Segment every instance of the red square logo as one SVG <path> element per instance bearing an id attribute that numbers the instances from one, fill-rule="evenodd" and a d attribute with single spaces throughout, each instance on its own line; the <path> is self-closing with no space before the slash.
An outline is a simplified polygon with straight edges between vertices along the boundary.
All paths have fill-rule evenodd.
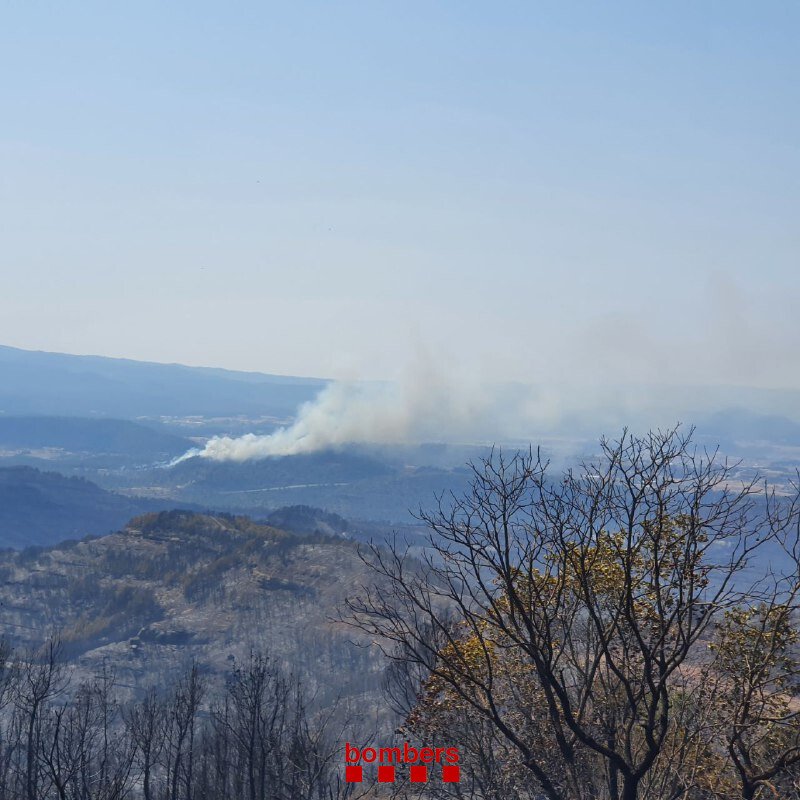
<path id="1" fill-rule="evenodd" d="M 442 782 L 460 782 L 460 768 L 456 765 L 442 765 Z"/>
<path id="2" fill-rule="evenodd" d="M 358 783 L 362 782 L 362 765 L 348 765 L 345 769 L 345 779 L 347 783 Z"/>
<path id="3" fill-rule="evenodd" d="M 423 765 L 412 765 L 410 768 L 410 782 L 427 782 L 428 779 L 427 774 L 427 767 Z"/>
<path id="4" fill-rule="evenodd" d="M 395 767 L 391 765 L 380 765 L 378 768 L 378 782 L 395 782 Z"/>

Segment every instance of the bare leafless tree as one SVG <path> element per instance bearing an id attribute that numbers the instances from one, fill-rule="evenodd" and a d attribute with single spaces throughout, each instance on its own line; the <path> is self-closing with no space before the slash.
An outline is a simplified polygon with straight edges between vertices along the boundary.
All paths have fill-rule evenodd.
<path id="1" fill-rule="evenodd" d="M 646 795 L 652 773 L 667 748 L 679 754 L 674 737 L 689 734 L 676 728 L 676 704 L 713 621 L 724 611 L 752 598 L 758 587 L 746 585 L 746 570 L 757 550 L 786 530 L 796 515 L 796 507 L 783 505 L 755 479 L 742 483 L 729 462 L 694 447 L 690 435 L 677 428 L 636 437 L 625 431 L 618 441 L 601 440 L 601 456 L 553 478 L 538 454 L 496 452 L 473 467 L 472 485 L 466 496 L 441 498 L 436 511 L 419 515 L 430 529 L 429 551 L 420 565 L 401 547 L 372 546 L 364 557 L 376 572 L 381 589 L 366 587 L 349 604 L 350 622 L 383 644 L 387 656 L 416 664 L 429 674 L 422 709 L 428 714 L 458 702 L 485 720 L 514 752 L 540 793 L 552 800 L 636 800 Z"/>
<path id="2" fill-rule="evenodd" d="M 168 800 L 192 800 L 195 752 L 195 739 L 199 714 L 206 687 L 204 679 L 197 664 L 193 662 L 180 679 L 167 705 L 164 730 L 165 734 L 165 747 L 162 751 L 167 775 Z"/>
<path id="3" fill-rule="evenodd" d="M 141 774 L 143 800 L 154 800 L 152 785 L 153 771 L 157 764 L 164 746 L 165 705 L 155 689 L 150 687 L 140 702 L 131 704 L 124 712 L 126 728 L 134 748 L 134 755 Z"/>
<path id="4" fill-rule="evenodd" d="M 39 750 L 39 736 L 41 729 L 42 715 L 51 701 L 62 693 L 68 684 L 61 659 L 61 646 L 59 640 L 51 639 L 39 650 L 29 652 L 15 662 L 14 669 L 17 674 L 15 704 L 18 712 L 22 718 L 25 731 L 25 769 L 24 782 L 26 800 L 39 800 L 42 795 L 40 788 L 41 774 L 37 757 Z"/>

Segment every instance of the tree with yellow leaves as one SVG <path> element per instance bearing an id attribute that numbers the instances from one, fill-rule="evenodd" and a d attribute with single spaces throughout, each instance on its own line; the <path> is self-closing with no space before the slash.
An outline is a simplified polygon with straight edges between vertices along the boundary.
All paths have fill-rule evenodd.
<path id="1" fill-rule="evenodd" d="M 718 736 L 724 743 L 734 769 L 742 799 L 800 797 L 800 783 L 797 768 L 800 763 L 800 635 L 797 626 L 797 600 L 800 589 L 795 560 L 795 574 L 781 577 L 769 598 L 748 607 L 737 607 L 726 612 L 711 646 L 714 653 L 713 674 L 718 679 L 717 712 L 719 719 Z"/>
<path id="2" fill-rule="evenodd" d="M 693 448 L 690 437 L 676 429 L 636 437 L 625 432 L 617 442 L 601 440 L 601 457 L 553 479 L 537 453 L 493 454 L 473 467 L 472 487 L 464 497 L 441 499 L 435 512 L 420 515 L 430 530 L 430 547 L 421 567 L 401 548 L 372 547 L 365 557 L 382 578 L 383 590 L 367 590 L 350 602 L 352 623 L 376 636 L 389 655 L 420 667 L 419 702 L 408 721 L 418 729 L 455 719 L 480 721 L 509 754 L 510 780 L 521 781 L 530 796 L 561 800 L 626 800 L 717 797 L 712 776 L 726 774 L 725 753 L 706 741 L 710 705 L 697 704 L 707 638 L 721 612 L 745 604 L 752 594 L 742 581 L 755 552 L 785 531 L 796 518 L 796 506 L 780 503 L 756 483 L 735 484 L 730 463 Z"/>

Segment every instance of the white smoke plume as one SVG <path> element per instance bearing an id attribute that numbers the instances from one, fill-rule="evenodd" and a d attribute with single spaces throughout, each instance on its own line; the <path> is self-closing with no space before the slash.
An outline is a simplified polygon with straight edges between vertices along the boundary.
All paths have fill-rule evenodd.
<path id="1" fill-rule="evenodd" d="M 394 383 L 333 381 L 312 401 L 301 406 L 295 422 L 268 435 L 219 436 L 211 438 L 204 447 L 192 449 L 167 466 L 198 456 L 209 460 L 244 462 L 252 459 L 303 454 L 353 444 L 415 444 L 425 442 L 477 444 L 540 442 L 549 436 L 566 446 L 569 439 L 594 439 L 602 433 L 616 433 L 624 425 L 640 430 L 694 422 L 704 411 L 739 406 L 774 413 L 790 402 L 795 408 L 800 394 L 784 395 L 780 393 L 724 387 L 667 385 L 588 381 L 580 385 L 548 380 L 530 384 L 488 383 L 474 373 L 457 374 L 455 369 L 419 356 Z"/>
<path id="2" fill-rule="evenodd" d="M 268 435 L 217 436 L 210 439 L 203 448 L 194 448 L 170 464 L 174 465 L 195 456 L 216 461 L 242 462 L 259 458 L 298 455 L 353 444 L 411 444 L 429 442 L 484 444 L 533 441 L 544 434 L 555 435 L 567 423 L 572 433 L 586 433 L 585 424 L 605 426 L 612 431 L 618 427 L 617 413 L 600 410 L 603 406 L 625 412 L 630 421 L 633 409 L 619 396 L 600 398 L 594 393 L 551 388 L 546 391 L 529 386 L 511 385 L 488 387 L 462 381 L 445 381 L 431 374 L 389 383 L 333 382 L 321 391 L 315 400 L 301 405 L 295 422 Z M 592 428 L 592 436 L 603 430 Z"/>
<path id="3" fill-rule="evenodd" d="M 243 461 L 271 456 L 296 455 L 349 444 L 370 443 L 396 444 L 429 441 L 472 441 L 476 438 L 493 438 L 500 432 L 495 397 L 472 382 L 444 380 L 432 368 L 416 366 L 413 376 L 407 375 L 396 383 L 334 382 L 323 389 L 315 400 L 301 406 L 295 423 L 268 435 L 249 434 L 237 437 L 220 436 L 211 438 L 202 449 L 195 449 L 180 457 L 181 461 L 196 455 L 217 461 Z"/>
<path id="4" fill-rule="evenodd" d="M 259 458 L 296 455 L 353 444 L 414 444 L 428 442 L 468 444 L 519 443 L 534 441 L 543 435 L 552 435 L 568 423 L 571 433 L 581 433 L 582 419 L 596 425 L 602 415 L 612 431 L 618 422 L 613 415 L 598 410 L 600 405 L 624 407 L 620 397 L 599 398 L 592 393 L 553 388 L 543 389 L 519 384 L 491 385 L 472 379 L 444 377 L 437 371 L 417 368 L 394 383 L 334 382 L 321 391 L 315 400 L 300 407 L 295 423 L 268 435 L 218 436 L 211 438 L 203 448 L 194 448 L 173 462 L 170 466 L 195 456 L 216 461 L 242 462 Z"/>

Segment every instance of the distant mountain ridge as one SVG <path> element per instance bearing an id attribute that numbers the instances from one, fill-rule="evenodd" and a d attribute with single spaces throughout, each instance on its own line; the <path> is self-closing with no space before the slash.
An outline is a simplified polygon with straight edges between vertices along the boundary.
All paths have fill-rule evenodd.
<path id="1" fill-rule="evenodd" d="M 65 476 L 55 472 L 45 472 L 26 466 L 0 468 L 0 548 L 52 545 L 63 540 L 107 533 L 123 526 L 132 516 L 173 506 L 174 502 L 148 498 L 130 498 L 110 492 L 83 478 Z"/>
<path id="2" fill-rule="evenodd" d="M 72 355 L 0 346 L 0 414 L 17 415 L 37 414 L 134 418 L 141 416 L 242 414 L 292 416 L 300 403 L 313 399 L 328 382 L 321 379 L 232 371 L 222 369 L 146 362 L 97 356 Z"/>
<path id="3" fill-rule="evenodd" d="M 776 444 L 800 445 L 800 424 L 784 416 L 775 414 L 756 414 L 742 408 L 729 408 L 713 413 L 700 422 L 699 431 L 705 436 L 728 441 L 759 442 L 768 442 Z"/>
<path id="4" fill-rule="evenodd" d="M 182 453 L 192 446 L 193 442 L 189 439 L 128 420 L 53 416 L 0 416 L 0 450 L 35 450 L 41 448 L 56 448 L 69 453 L 98 454 L 117 454 L 132 458 L 145 458 L 149 460 L 173 457 Z"/>

